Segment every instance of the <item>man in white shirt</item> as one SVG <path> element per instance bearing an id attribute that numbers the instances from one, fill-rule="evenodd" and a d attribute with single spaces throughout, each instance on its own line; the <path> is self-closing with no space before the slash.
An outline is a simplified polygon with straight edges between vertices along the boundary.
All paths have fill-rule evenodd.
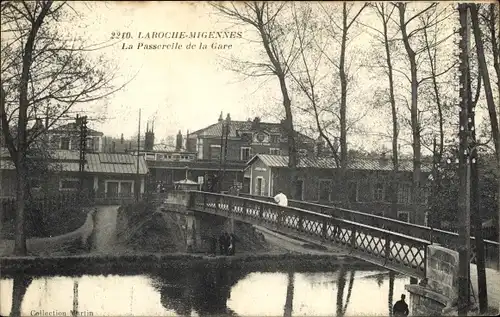
<path id="1" fill-rule="evenodd" d="M 274 195 L 274 199 L 277 204 L 281 206 L 288 206 L 288 201 L 287 196 L 280 191 L 275 197 Z"/>
<path id="2" fill-rule="evenodd" d="M 279 192 L 274 198 L 275 202 L 280 206 L 287 207 L 288 205 L 288 201 L 287 196 L 280 191 Z M 284 210 L 280 210 L 279 212 L 278 223 L 284 224 Z"/>

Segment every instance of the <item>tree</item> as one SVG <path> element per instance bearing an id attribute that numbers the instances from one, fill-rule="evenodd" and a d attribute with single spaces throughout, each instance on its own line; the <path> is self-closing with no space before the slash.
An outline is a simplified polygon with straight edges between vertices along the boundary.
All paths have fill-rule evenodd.
<path id="1" fill-rule="evenodd" d="M 321 5 L 330 23 L 330 28 L 327 27 L 328 32 L 334 39 L 340 31 L 341 36 L 340 43 L 340 54 L 338 62 L 331 58 L 329 59 L 332 64 L 338 68 L 339 74 L 341 92 L 340 95 L 340 107 L 339 111 L 340 119 L 340 164 L 343 171 L 347 168 L 347 151 L 347 101 L 348 79 L 349 74 L 346 68 L 346 54 L 349 31 L 358 18 L 361 13 L 367 6 L 367 4 L 363 4 L 360 8 L 351 15 L 351 11 L 355 8 L 355 4 L 348 4 L 343 1 L 342 8 L 342 25 L 337 24 L 334 11 L 331 7 L 327 8 Z"/>
<path id="2" fill-rule="evenodd" d="M 393 60 L 391 52 L 391 46 L 393 46 L 393 36 L 389 35 L 390 25 L 395 8 L 394 6 L 382 3 L 373 5 L 373 7 L 382 24 L 382 31 L 367 25 L 365 25 L 378 34 L 377 39 L 383 45 L 385 53 L 385 65 L 383 65 L 387 76 L 389 92 L 388 101 L 390 105 L 392 124 L 392 157 L 393 169 L 391 172 L 390 194 L 391 206 L 391 212 L 393 215 L 397 215 L 397 175 L 399 168 L 399 153 L 398 141 L 399 133 L 398 114 L 396 102 L 395 91 L 394 77 Z"/>
<path id="3" fill-rule="evenodd" d="M 232 69 L 244 75 L 251 77 L 273 76 L 277 78 L 279 83 L 281 93 L 283 98 L 282 103 L 285 114 L 284 126 L 288 141 L 288 146 L 289 160 L 288 165 L 292 172 L 292 185 L 295 180 L 295 174 L 298 161 L 296 142 L 296 134 L 294 128 L 292 109 L 292 105 L 287 80 L 290 69 L 297 57 L 297 51 L 292 43 L 295 41 L 294 35 L 287 27 L 286 19 L 284 19 L 284 13 L 289 5 L 285 2 L 278 3 L 262 2 L 243 2 L 236 5 L 233 3 L 228 3 L 210 2 L 211 6 L 221 15 L 237 23 L 242 23 L 252 28 L 257 34 L 259 44 L 265 52 L 266 60 L 255 62 L 237 59 L 231 59 L 230 61 L 233 65 Z M 288 195 L 291 193 L 291 187 L 287 189 Z"/>
<path id="4" fill-rule="evenodd" d="M 27 192 L 28 166 L 27 159 L 30 147 L 49 129 L 70 114 L 70 110 L 76 105 L 102 99 L 123 87 L 113 88 L 114 73 L 105 62 L 102 56 L 94 60 L 84 52 L 99 48 L 85 46 L 84 41 L 77 37 L 69 39 L 70 35 L 61 27 L 66 19 L 70 19 L 75 11 L 68 2 L 38 1 L 5 1 L 1 5 L 2 29 L 2 51 L 0 97 L 0 111 L 2 132 L 16 171 L 16 231 L 14 252 L 18 255 L 26 255 L 25 216 L 25 200 Z M 28 128 L 41 116 L 45 116 L 47 124 L 39 129 Z"/>
<path id="5" fill-rule="evenodd" d="M 500 129 L 498 122 L 498 115 L 496 111 L 498 107 L 495 103 L 493 92 L 491 85 L 486 59 L 479 18 L 479 5 L 471 4 L 469 8 L 470 10 L 472 25 L 472 29 L 475 41 L 479 70 L 483 80 L 483 85 L 487 104 L 491 127 L 491 136 L 493 140 L 497 164 L 497 170 L 500 176 Z M 489 11 L 489 19 L 487 19 L 487 24 L 491 37 L 491 48 L 493 55 L 494 65 L 497 76 L 498 92 L 500 95 L 500 78 L 499 61 L 500 57 L 499 55 L 500 49 L 497 42 L 498 41 L 496 27 L 497 20 L 493 20 L 498 14 L 492 4 Z M 500 178 L 499 176 L 497 184 L 498 199 L 497 203 L 498 213 L 498 229 L 500 232 Z M 500 248 L 499 251 L 499 257 L 498 266 L 500 270 Z"/>
<path id="6" fill-rule="evenodd" d="M 347 133 L 357 120 L 350 121 L 347 114 L 348 108 L 347 103 L 354 79 L 354 72 L 350 68 L 354 59 L 348 57 L 348 49 L 351 41 L 349 37 L 354 25 L 362 12 L 366 7 L 366 3 L 359 7 L 354 4 L 343 3 L 341 17 L 336 16 L 336 6 L 324 6 L 320 4 L 316 11 L 309 4 L 293 5 L 292 11 L 294 31 L 296 35 L 300 62 L 296 63 L 290 74 L 299 90 L 305 97 L 306 101 L 304 107 L 296 106 L 314 118 L 315 127 L 320 136 L 327 144 L 335 159 L 337 167 L 340 167 L 341 174 L 345 176 L 348 160 Z M 342 185 L 337 189 L 341 194 L 343 201 L 348 202 L 347 191 L 347 178 L 341 175 Z M 337 139 L 331 131 L 339 129 L 340 149 L 340 158 L 338 154 Z M 335 21 L 339 20 L 343 21 L 340 25 Z"/>
<path id="7" fill-rule="evenodd" d="M 421 111 L 418 104 L 419 96 L 419 87 L 425 81 L 443 75 L 453 68 L 454 64 L 440 73 L 425 77 L 419 78 L 420 55 L 428 51 L 429 46 L 419 47 L 414 42 L 422 36 L 423 31 L 438 25 L 449 19 L 452 13 L 448 13 L 446 5 L 441 11 L 437 12 L 438 4 L 433 2 L 409 17 L 407 15 L 407 9 L 408 3 L 400 3 L 394 4 L 399 10 L 399 19 L 398 24 L 409 64 L 411 93 L 410 112 L 411 116 L 410 123 L 412 134 L 413 164 L 413 177 L 412 184 L 413 202 L 417 204 L 421 197 L 421 175 L 422 155 L 421 151 L 422 143 L 421 135 L 422 129 L 420 115 Z M 453 34 L 453 32 L 440 40 L 436 41 L 435 46 L 443 42 Z M 420 24 L 411 29 L 409 24 L 413 21 L 420 21 Z"/>

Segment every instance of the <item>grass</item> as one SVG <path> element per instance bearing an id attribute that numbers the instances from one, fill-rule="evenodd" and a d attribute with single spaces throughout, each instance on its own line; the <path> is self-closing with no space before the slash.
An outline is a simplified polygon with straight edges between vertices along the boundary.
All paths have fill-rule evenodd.
<path id="1" fill-rule="evenodd" d="M 252 270 L 272 272 L 292 269 L 298 271 L 323 271 L 326 267 L 330 270 L 342 265 L 348 265 L 352 267 L 374 268 L 372 264 L 354 259 L 329 255 L 309 255 L 288 253 L 280 254 L 241 254 L 229 257 L 219 256 L 215 257 L 211 256 L 181 253 L 175 254 L 144 253 L 142 254 L 118 255 L 100 255 L 94 254 L 41 257 L 8 257 L 0 258 L 0 265 L 4 276 L 24 272 L 25 274 L 42 275 L 121 274 L 141 274 L 147 271 L 224 268 Z"/>
<path id="2" fill-rule="evenodd" d="M 51 237 L 68 233 L 77 229 L 84 224 L 88 212 L 87 208 L 84 208 L 76 206 L 70 206 L 57 210 L 46 210 L 37 215 L 35 211 L 30 211 L 30 215 L 27 219 L 26 224 L 26 234 L 27 238 L 40 238 Z M 14 239 L 15 229 L 15 219 L 9 219 L 3 223 L 0 233 L 0 238 L 8 240 Z"/>

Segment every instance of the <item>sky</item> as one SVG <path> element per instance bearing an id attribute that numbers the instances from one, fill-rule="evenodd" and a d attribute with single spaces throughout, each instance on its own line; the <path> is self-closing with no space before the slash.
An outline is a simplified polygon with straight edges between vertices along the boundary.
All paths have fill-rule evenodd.
<path id="1" fill-rule="evenodd" d="M 159 138 L 177 133 L 179 129 L 193 131 L 214 123 L 219 118 L 220 112 L 230 113 L 233 120 L 245 120 L 256 115 L 254 110 L 259 106 L 269 102 L 269 90 L 265 88 L 259 90 L 260 82 L 244 80 L 237 74 L 222 67 L 220 55 L 228 52 L 211 49 L 209 44 L 216 43 L 232 45 L 230 53 L 252 57 L 252 50 L 247 49 L 248 43 L 242 39 L 138 39 L 139 31 L 144 35 L 149 32 L 216 32 L 225 31 L 246 32 L 242 27 L 232 27 L 226 23 L 219 23 L 220 18 L 213 16 L 207 5 L 184 3 L 160 2 L 121 2 L 93 3 L 90 10 L 86 7 L 81 7 L 82 19 L 80 28 L 91 41 L 102 43 L 109 40 L 113 32 L 130 32 L 132 39 L 116 41 L 115 45 L 99 51 L 118 67 L 120 77 L 117 83 L 128 83 L 123 90 L 116 92 L 108 101 L 106 109 L 106 122 L 102 124 L 95 124 L 95 128 L 108 135 L 119 136 L 122 132 L 125 137 L 136 135 L 138 128 L 139 109 L 141 109 L 141 124 L 144 128 L 148 120 L 155 120 L 155 133 Z M 136 49 L 140 42 L 145 45 L 154 44 L 176 44 L 185 46 L 191 43 L 195 45 L 195 49 L 180 49 L 152 50 Z M 204 50 L 198 48 L 200 42 L 206 43 L 209 47 Z M 133 45 L 133 49 L 122 49 L 123 45 Z"/>
<path id="2" fill-rule="evenodd" d="M 105 135 L 118 137 L 123 133 L 125 138 L 136 136 L 138 131 L 139 111 L 141 111 L 141 130 L 143 134 L 147 122 L 154 121 L 156 140 L 161 140 L 182 130 L 183 134 L 203 128 L 216 122 L 222 111 L 224 119 L 229 112 L 233 120 L 244 120 L 262 115 L 264 120 L 278 121 L 265 114 L 281 112 L 283 107 L 279 86 L 276 78 L 246 78 L 224 66 L 223 58 L 234 56 L 244 60 L 260 61 L 262 52 L 261 44 L 247 41 L 256 34 L 246 26 L 234 25 L 216 14 L 207 4 L 190 2 L 133 1 L 113 2 L 96 1 L 89 4 L 75 2 L 73 6 L 81 14 L 79 19 L 71 21 L 70 29 L 85 38 L 91 43 L 113 43 L 94 54 L 103 54 L 109 62 L 110 68 L 117 67 L 117 85 L 128 84 L 105 101 L 86 106 L 107 118 L 104 122 L 92 122 L 90 127 L 102 131 Z M 388 113 L 382 114 L 380 109 L 373 109 L 361 120 L 361 124 L 370 125 L 369 134 L 359 135 L 350 134 L 348 142 L 369 150 L 391 147 L 389 139 L 381 139 L 380 134 L 389 134 L 391 125 Z M 368 70 L 359 69 L 357 75 L 359 79 L 353 99 L 349 100 L 349 108 L 361 112 L 368 108 L 381 84 L 372 78 Z M 241 32 L 242 38 L 220 39 L 139 39 L 139 33 L 144 36 L 153 32 L 183 32 Z M 368 33 L 359 33 L 356 38 L 357 48 L 366 51 L 371 51 Z M 183 45 L 182 49 L 147 50 L 142 48 L 150 44 L 173 45 Z M 213 49 L 209 46 L 213 43 L 232 46 L 224 49 Z M 403 152 L 411 151 L 410 143 L 401 141 Z M 112 35 L 118 32 L 127 39 L 111 40 Z M 365 13 L 364 22 L 374 25 Z M 361 54 L 353 55 L 355 59 L 366 58 Z M 199 49 L 200 42 L 206 44 L 206 49 Z M 195 45 L 194 49 L 185 49 L 188 44 Z M 297 99 L 292 94 L 292 102 Z"/>

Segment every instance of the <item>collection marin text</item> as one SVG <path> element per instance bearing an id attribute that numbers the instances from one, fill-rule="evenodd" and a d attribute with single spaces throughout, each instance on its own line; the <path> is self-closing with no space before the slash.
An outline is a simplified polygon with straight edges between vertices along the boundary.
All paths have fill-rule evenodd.
<path id="1" fill-rule="evenodd" d="M 145 40 L 140 42 L 132 44 L 129 42 L 123 42 L 121 49 L 142 49 L 149 50 L 174 49 L 172 50 L 181 49 L 231 49 L 233 44 L 221 43 L 215 41 L 205 42 L 187 42 L 189 43 L 174 41 L 171 40 L 200 39 L 214 40 L 221 39 L 242 39 L 242 32 L 182 32 L 137 32 L 136 37 L 130 32 L 111 32 L 111 40 Z M 147 42 L 147 40 L 155 40 L 154 43 Z"/>

